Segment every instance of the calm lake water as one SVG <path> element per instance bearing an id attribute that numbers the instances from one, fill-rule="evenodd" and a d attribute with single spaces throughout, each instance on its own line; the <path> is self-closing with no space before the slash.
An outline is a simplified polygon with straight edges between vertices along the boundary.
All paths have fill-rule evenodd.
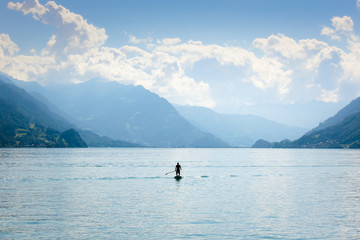
<path id="1" fill-rule="evenodd" d="M 91 149 L 0 149 L 0 239 L 218 239 L 360 239 L 360 150 L 307 150 L 285 149 L 115 149 Z M 164 175 L 174 169 L 176 162 L 181 162 L 184 178 L 178 181 L 173 178 L 174 174 Z"/>

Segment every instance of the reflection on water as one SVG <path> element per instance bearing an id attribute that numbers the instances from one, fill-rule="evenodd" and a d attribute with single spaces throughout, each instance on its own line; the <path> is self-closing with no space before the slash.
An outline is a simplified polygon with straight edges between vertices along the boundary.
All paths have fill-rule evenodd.
<path id="1" fill-rule="evenodd" d="M 0 239 L 58 238 L 103 239 L 244 239 L 360 239 L 360 150 L 307 150 L 285 149 L 0 149 Z M 177 181 L 170 175 L 164 174 L 174 169 L 176 162 L 181 162 L 183 179 Z"/>

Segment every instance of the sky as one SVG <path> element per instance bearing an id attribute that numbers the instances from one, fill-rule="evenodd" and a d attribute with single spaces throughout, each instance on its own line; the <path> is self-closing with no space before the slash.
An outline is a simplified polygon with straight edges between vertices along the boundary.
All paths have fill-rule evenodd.
<path id="1" fill-rule="evenodd" d="M 0 71 L 20 80 L 38 82 L 43 85 L 58 83 L 80 83 L 96 77 L 104 78 L 126 84 L 140 85 L 176 104 L 209 107 L 225 113 L 240 113 L 243 107 L 268 104 L 291 105 L 315 102 L 330 103 L 347 103 L 360 95 L 360 0 L 153 0 L 68 0 L 46 1 L 39 0 L 11 1 L 0 0 Z"/>

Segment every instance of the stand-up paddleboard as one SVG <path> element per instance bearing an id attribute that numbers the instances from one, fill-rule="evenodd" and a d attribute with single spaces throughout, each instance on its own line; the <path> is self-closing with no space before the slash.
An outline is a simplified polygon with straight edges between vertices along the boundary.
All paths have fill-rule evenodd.
<path id="1" fill-rule="evenodd" d="M 181 176 L 178 175 L 173 177 L 177 180 L 183 179 L 182 178 L 182 176 Z"/>

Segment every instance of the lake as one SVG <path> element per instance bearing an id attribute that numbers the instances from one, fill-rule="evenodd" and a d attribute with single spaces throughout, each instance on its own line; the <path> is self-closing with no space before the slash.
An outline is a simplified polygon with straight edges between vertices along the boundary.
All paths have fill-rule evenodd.
<path id="1" fill-rule="evenodd" d="M 219 239 L 360 239 L 360 150 L 267 149 L 182 149 L 114 148 L 91 148 L 87 149 L 0 149 L 0 239 Z M 178 181 L 174 179 L 174 173 L 164 174 L 173 170 L 178 161 L 182 166 L 182 179 Z"/>

